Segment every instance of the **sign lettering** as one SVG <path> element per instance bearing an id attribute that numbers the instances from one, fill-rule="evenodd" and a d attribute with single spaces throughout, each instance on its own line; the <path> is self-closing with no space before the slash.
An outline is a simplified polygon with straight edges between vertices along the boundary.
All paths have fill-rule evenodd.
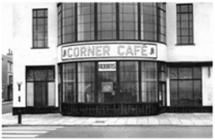
<path id="1" fill-rule="evenodd" d="M 139 57 L 156 58 L 157 56 L 157 46 L 153 44 L 96 44 L 92 45 L 84 45 L 70 46 L 62 47 L 62 53 L 61 55 L 63 60 L 66 59 L 84 58 L 88 58 L 105 57 L 103 58 L 110 57 Z"/>

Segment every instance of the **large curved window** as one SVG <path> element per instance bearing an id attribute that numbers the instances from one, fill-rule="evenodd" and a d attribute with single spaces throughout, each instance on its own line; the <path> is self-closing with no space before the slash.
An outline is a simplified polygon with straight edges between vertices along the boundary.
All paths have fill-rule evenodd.
<path id="1" fill-rule="evenodd" d="M 80 62 L 61 64 L 62 69 L 61 74 L 62 80 L 62 93 L 63 97 L 62 102 L 65 103 L 157 103 L 159 102 L 163 105 L 165 105 L 165 101 L 166 93 L 165 88 L 166 84 L 165 83 L 166 79 L 165 72 L 165 68 L 161 65 L 156 62 L 140 61 L 101 61 L 99 62 Z"/>
<path id="2" fill-rule="evenodd" d="M 116 38 L 116 4 L 112 3 L 99 3 L 97 7 L 98 7 L 98 36 L 98 40 L 115 40 Z"/>
<path id="3" fill-rule="evenodd" d="M 119 40 L 135 40 L 152 41 L 166 43 L 166 7 L 165 3 L 59 3 L 58 6 L 58 44 L 71 43 L 81 41 L 86 41 Z"/>

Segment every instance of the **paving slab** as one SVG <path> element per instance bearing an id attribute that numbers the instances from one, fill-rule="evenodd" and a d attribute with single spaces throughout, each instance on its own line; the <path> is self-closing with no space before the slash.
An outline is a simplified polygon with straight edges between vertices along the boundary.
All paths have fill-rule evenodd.
<path id="1" fill-rule="evenodd" d="M 133 125 L 186 125 L 196 125 L 200 126 L 207 125 L 212 125 L 212 113 L 164 113 L 159 115 L 153 116 L 123 117 L 82 117 L 66 116 L 62 116 L 62 115 L 58 113 L 54 113 L 52 114 L 34 114 L 22 115 L 22 124 L 25 125 Z M 2 125 L 17 125 L 17 116 L 13 116 L 11 113 L 7 113 L 2 115 Z"/>

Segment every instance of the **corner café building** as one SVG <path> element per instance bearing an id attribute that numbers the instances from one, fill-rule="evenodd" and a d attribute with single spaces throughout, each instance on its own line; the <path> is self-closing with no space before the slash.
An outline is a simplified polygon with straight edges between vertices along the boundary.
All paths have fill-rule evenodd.
<path id="1" fill-rule="evenodd" d="M 13 114 L 24 113 L 43 113 L 58 112 L 63 115 L 80 116 L 123 116 L 154 115 L 165 112 L 212 112 L 212 48 L 211 23 L 212 7 L 210 3 L 92 3 L 27 3 L 12 6 L 15 32 L 14 41 L 14 91 Z"/>

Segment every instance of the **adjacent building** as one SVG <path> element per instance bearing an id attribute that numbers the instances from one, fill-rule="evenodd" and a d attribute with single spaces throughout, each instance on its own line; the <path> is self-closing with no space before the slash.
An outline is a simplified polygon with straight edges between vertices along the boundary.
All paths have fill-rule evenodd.
<path id="1" fill-rule="evenodd" d="M 11 101 L 13 97 L 13 55 L 11 50 L 9 50 L 9 51 L 6 55 L 2 54 L 2 101 Z"/>
<path id="2" fill-rule="evenodd" d="M 13 5 L 14 51 L 14 90 L 13 113 L 36 113 L 59 112 L 64 115 L 81 116 L 121 116 L 144 115 L 153 115 L 165 112 L 212 112 L 212 56 L 213 38 L 211 29 L 212 27 L 212 3 L 100 3 L 60 3 L 25 3 Z"/>

